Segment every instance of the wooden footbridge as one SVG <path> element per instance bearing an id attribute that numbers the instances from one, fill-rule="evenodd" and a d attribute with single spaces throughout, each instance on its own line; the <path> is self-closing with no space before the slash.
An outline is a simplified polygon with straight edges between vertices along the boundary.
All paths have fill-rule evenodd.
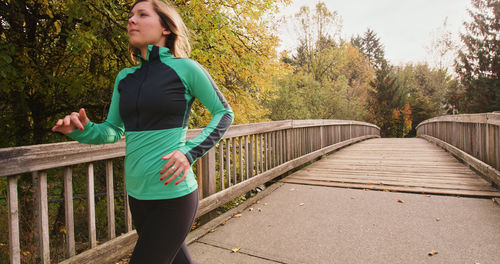
<path id="1" fill-rule="evenodd" d="M 326 189 L 314 189 L 316 199 L 328 199 L 320 195 L 346 195 L 343 190 L 380 190 L 379 194 L 395 192 L 467 197 L 494 198 L 500 196 L 500 116 L 499 113 L 447 116 L 427 120 L 418 126 L 418 139 L 388 139 L 379 137 L 379 128 L 369 123 L 333 120 L 292 120 L 232 126 L 221 142 L 195 165 L 200 186 L 201 198 L 197 216 L 213 215 L 213 210 L 266 183 L 268 191 L 274 189 L 270 183 L 280 179 L 278 185 L 310 186 L 314 188 L 338 187 Z M 0 177 L 7 180 L 8 221 L 9 227 L 8 256 L 0 256 L 0 260 L 8 258 L 11 263 L 113 263 L 131 252 L 137 236 L 132 226 L 126 194 L 123 190 L 123 172 L 124 140 L 112 145 L 91 146 L 73 142 L 0 149 Z M 268 237 L 265 242 L 258 242 L 253 250 L 241 250 L 245 256 L 228 255 L 226 262 L 219 259 L 220 263 L 304 263 L 302 256 L 292 257 L 299 249 L 279 255 L 259 253 L 259 246 L 272 250 L 284 250 L 275 237 Z M 235 230 L 216 236 L 202 236 L 216 229 L 210 223 L 195 230 L 188 238 L 192 250 L 200 263 L 216 263 L 202 258 L 210 255 L 207 250 L 222 249 L 229 246 Z M 33 199 L 34 235 L 37 252 L 26 253 L 27 242 L 21 241 L 20 226 L 26 226 L 20 219 L 24 213 L 20 207 L 22 200 L 19 189 L 25 188 L 28 177 L 32 178 L 30 186 Z M 61 234 L 54 236 L 55 217 L 48 198 L 57 184 L 63 186 L 65 219 Z M 96 177 L 104 178 L 107 219 L 105 235 L 97 231 L 96 218 Z M 81 221 L 81 211 L 74 212 L 73 177 L 86 177 L 85 221 Z M 287 196 L 290 192 L 276 193 L 276 204 L 291 203 L 301 195 Z M 271 213 L 270 218 L 293 229 L 294 216 L 287 216 L 284 220 Z M 497 242 L 489 247 L 497 251 L 500 231 L 497 226 L 485 231 L 486 236 L 493 234 Z M 329 239 L 331 230 L 312 230 L 307 231 L 318 239 Z M 75 223 L 83 223 L 88 231 L 86 235 L 75 235 Z M 322 259 L 320 253 L 315 255 L 315 263 L 332 263 L 330 259 Z M 262 232 L 272 232 L 271 224 L 264 226 L 258 222 Z M 336 243 L 330 241 L 315 246 L 323 248 Z M 191 130 L 187 137 L 194 137 L 201 130 Z M 123 230 L 117 230 L 117 222 L 123 223 Z M 114 206 L 122 202 L 121 212 Z M 303 200 L 310 195 L 305 190 Z M 355 211 L 350 214 L 359 215 L 363 212 Z M 296 217 L 300 220 L 300 213 L 296 211 Z M 288 238 L 286 233 L 281 233 L 284 239 Z M 353 200 L 359 193 L 350 195 Z M 102 172 L 96 168 L 102 165 Z M 343 253 L 335 251 L 338 257 Z M 60 244 L 62 249 L 53 247 Z M 442 204 L 434 204 L 437 209 Z M 367 212 L 373 216 L 377 212 Z M 321 213 L 329 212 L 326 208 Z M 80 176 L 83 167 L 85 172 Z"/>

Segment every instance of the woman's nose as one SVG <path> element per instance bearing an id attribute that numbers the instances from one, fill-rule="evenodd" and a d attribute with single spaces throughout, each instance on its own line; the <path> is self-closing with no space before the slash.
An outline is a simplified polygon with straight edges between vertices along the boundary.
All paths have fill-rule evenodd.
<path id="1" fill-rule="evenodd" d="M 130 18 L 129 16 L 128 23 L 131 24 L 135 24 L 136 20 L 135 22 L 135 16 L 131 16 Z"/>

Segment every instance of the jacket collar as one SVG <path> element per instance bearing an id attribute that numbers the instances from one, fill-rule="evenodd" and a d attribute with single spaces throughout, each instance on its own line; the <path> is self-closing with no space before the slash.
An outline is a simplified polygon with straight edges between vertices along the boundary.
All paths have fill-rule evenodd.
<path id="1" fill-rule="evenodd" d="M 170 48 L 160 46 L 148 45 L 147 53 L 146 56 L 147 56 L 146 60 L 142 58 L 141 54 L 137 54 L 134 56 L 138 57 L 141 62 L 141 64 L 146 62 L 155 60 L 161 58 L 170 57 L 174 57 L 170 52 Z"/>

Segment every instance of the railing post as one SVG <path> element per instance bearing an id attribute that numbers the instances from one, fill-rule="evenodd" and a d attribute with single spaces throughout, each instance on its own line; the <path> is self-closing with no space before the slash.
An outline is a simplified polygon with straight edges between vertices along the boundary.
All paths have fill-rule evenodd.
<path id="1" fill-rule="evenodd" d="M 19 228 L 18 193 L 17 188 L 18 176 L 9 176 L 8 179 L 8 186 L 7 190 L 8 202 L 8 211 L 9 233 L 9 244 L 10 264 L 20 264 L 20 237 Z"/>
<path id="2" fill-rule="evenodd" d="M 64 169 L 64 189 L 65 211 L 65 217 L 66 239 L 67 244 L 66 247 L 66 253 L 67 257 L 71 257 L 76 254 L 75 247 L 74 224 L 73 202 L 72 185 L 72 170 L 69 166 Z"/>
<path id="3" fill-rule="evenodd" d="M 113 164 L 111 160 L 107 160 L 109 161 L 106 161 L 106 183 L 107 205 L 107 210 L 108 232 L 108 238 L 109 240 L 113 239 L 116 235 L 115 228 L 115 214 L 114 201 L 114 197 L 113 170 Z"/>
<path id="4" fill-rule="evenodd" d="M 126 183 L 125 170 L 125 166 L 123 169 L 123 180 L 124 186 L 123 184 L 124 196 L 124 200 L 125 204 L 124 207 L 125 221 L 125 227 L 127 232 L 133 231 L 132 230 L 132 222 L 130 208 L 129 203 L 128 199 L 129 200 L 128 194 L 126 190 Z"/>
<path id="5" fill-rule="evenodd" d="M 94 173 L 93 164 L 89 162 L 88 167 L 87 183 L 88 207 L 88 224 L 89 240 L 89 244 L 90 248 L 93 248 L 97 246 L 96 232 L 95 213 L 95 203 L 94 180 Z"/>
<path id="6" fill-rule="evenodd" d="M 47 174 L 44 172 L 40 172 L 36 171 L 32 173 L 36 197 L 35 201 L 36 223 L 36 231 L 39 248 L 39 255 L 41 263 L 50 263 L 50 251 L 49 234 L 48 211 L 47 186 Z"/>
<path id="7" fill-rule="evenodd" d="M 216 164 L 215 153 L 215 149 L 212 149 L 202 158 L 201 163 L 202 169 L 201 176 L 203 184 L 202 189 L 203 198 L 207 197 L 215 193 L 216 193 L 216 169 L 215 162 Z"/>

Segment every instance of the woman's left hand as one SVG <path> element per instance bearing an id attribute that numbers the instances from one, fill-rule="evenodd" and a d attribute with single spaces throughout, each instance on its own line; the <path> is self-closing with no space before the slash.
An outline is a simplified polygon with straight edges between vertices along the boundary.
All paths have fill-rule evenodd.
<path id="1" fill-rule="evenodd" d="M 176 150 L 162 157 L 163 160 L 167 160 L 169 161 L 165 164 L 160 172 L 162 176 L 159 181 L 162 181 L 170 175 L 171 175 L 165 182 L 164 184 L 167 185 L 179 176 L 183 172 L 183 176 L 174 184 L 176 185 L 183 181 L 184 181 L 191 166 L 186 156 L 179 150 Z"/>

